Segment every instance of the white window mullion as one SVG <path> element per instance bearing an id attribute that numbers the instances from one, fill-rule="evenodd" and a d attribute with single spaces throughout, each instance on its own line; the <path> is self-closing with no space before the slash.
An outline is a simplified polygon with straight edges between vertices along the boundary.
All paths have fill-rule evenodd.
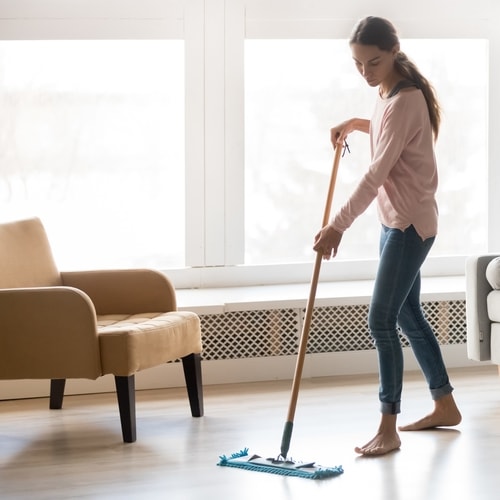
<path id="1" fill-rule="evenodd" d="M 244 235 L 245 231 L 244 220 L 244 78 L 244 54 L 245 14 L 243 0 L 228 0 L 226 2 L 225 43 L 225 182 L 225 266 L 244 264 Z"/>
<path id="2" fill-rule="evenodd" d="M 204 47 L 205 43 L 204 28 L 204 0 L 193 0 L 186 3 L 184 20 L 185 58 L 186 65 L 185 108 L 186 112 L 185 117 L 186 138 L 185 142 L 186 176 L 186 240 L 185 251 L 186 267 L 199 267 L 204 265 L 205 225 L 204 215 L 205 199 L 205 115 L 204 110 L 205 88 L 205 60 Z"/>
<path id="3" fill-rule="evenodd" d="M 205 130 L 205 260 L 205 266 L 223 266 L 225 262 L 225 198 L 224 194 L 225 178 L 225 51 L 225 0 L 205 0 L 205 118 L 204 122 Z"/>

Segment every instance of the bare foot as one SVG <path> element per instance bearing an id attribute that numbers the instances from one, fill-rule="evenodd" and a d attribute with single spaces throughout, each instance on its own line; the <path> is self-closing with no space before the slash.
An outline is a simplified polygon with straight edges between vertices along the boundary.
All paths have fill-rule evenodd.
<path id="1" fill-rule="evenodd" d="M 383 455 L 400 448 L 401 442 L 396 430 L 396 415 L 382 415 L 381 423 L 375 437 L 363 446 L 361 447 L 355 447 L 355 452 L 367 456 L 378 456 Z"/>
<path id="2" fill-rule="evenodd" d="M 369 456 L 378 456 L 386 454 L 400 448 L 401 442 L 396 432 L 394 435 L 388 436 L 377 433 L 377 435 L 370 441 L 361 447 L 355 447 L 355 452 L 362 455 Z"/>
<path id="3" fill-rule="evenodd" d="M 435 401 L 435 407 L 433 412 L 419 420 L 413 423 L 403 426 L 399 426 L 399 431 L 415 431 L 429 429 L 439 427 L 443 427 L 456 426 L 461 422 L 462 418 L 457 406 L 452 395 L 450 394 Z"/>

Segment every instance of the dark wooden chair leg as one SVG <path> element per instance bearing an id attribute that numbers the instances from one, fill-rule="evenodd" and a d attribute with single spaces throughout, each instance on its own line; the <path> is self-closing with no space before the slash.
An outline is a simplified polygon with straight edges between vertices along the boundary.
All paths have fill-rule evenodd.
<path id="1" fill-rule="evenodd" d="M 201 354 L 191 354 L 182 358 L 183 368 L 192 416 L 195 417 L 200 417 L 204 415 L 203 392 L 201 362 Z"/>
<path id="2" fill-rule="evenodd" d="M 122 432 L 124 442 L 131 443 L 136 441 L 136 424 L 135 401 L 135 375 L 129 376 L 115 376 L 115 383 L 119 409 Z"/>
<path id="3" fill-rule="evenodd" d="M 49 409 L 60 409 L 62 408 L 66 379 L 51 379 L 50 388 L 50 396 Z"/>

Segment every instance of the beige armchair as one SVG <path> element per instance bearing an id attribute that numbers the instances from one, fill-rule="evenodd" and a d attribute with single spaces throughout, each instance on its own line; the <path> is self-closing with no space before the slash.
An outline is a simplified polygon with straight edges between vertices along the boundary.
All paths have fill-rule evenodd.
<path id="1" fill-rule="evenodd" d="M 135 393 L 135 372 L 181 358 L 185 377 L 192 417 L 203 416 L 203 400 L 201 366 L 201 334 L 199 317 L 193 312 L 177 311 L 175 291 L 170 281 L 160 272 L 146 269 L 61 272 L 57 269 L 43 225 L 38 218 L 0 224 L 0 380 L 29 379 L 50 379 L 50 409 L 61 409 L 66 379 L 75 378 L 95 379 L 106 374 L 114 374 L 123 438 L 124 442 L 134 442 L 136 438 Z"/>

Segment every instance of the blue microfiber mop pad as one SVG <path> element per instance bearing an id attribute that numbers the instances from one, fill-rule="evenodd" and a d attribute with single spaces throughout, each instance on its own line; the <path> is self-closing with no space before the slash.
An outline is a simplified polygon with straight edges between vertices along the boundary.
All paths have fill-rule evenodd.
<path id="1" fill-rule="evenodd" d="M 344 472 L 342 466 L 329 467 L 325 467 L 317 465 L 313 462 L 306 463 L 290 460 L 266 459 L 256 455 L 248 457 L 248 447 L 239 452 L 235 453 L 228 457 L 224 455 L 220 456 L 219 466 L 225 466 L 238 468 L 281 475 L 299 477 L 311 479 L 325 479 L 339 475 Z"/>

